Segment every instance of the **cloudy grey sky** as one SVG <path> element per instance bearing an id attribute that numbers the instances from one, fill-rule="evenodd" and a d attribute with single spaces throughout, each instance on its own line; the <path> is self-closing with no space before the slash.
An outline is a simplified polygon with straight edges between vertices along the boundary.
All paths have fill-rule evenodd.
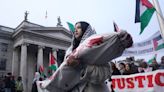
<path id="1" fill-rule="evenodd" d="M 60 16 L 61 18 L 62 23 L 64 27 L 68 28 L 66 24 L 67 21 L 74 23 L 78 21 L 83 20 L 88 21 L 95 29 L 98 33 L 103 33 L 112 32 L 113 30 L 113 20 L 117 23 L 120 28 L 125 29 L 130 33 L 131 33 L 133 37 L 135 42 L 139 42 L 142 38 L 142 40 L 147 38 L 157 31 L 159 28 L 156 16 L 156 14 L 154 14 L 152 20 L 151 20 L 149 25 L 145 30 L 142 35 L 139 35 L 140 27 L 140 25 L 134 23 L 135 9 L 135 0 L 0 0 L 1 1 L 0 10 L 1 11 L 0 18 L 0 25 L 2 25 L 14 28 L 24 19 L 24 12 L 27 10 L 29 13 L 28 19 L 32 22 L 45 26 L 56 26 L 57 21 L 57 17 Z M 163 13 L 164 11 L 164 0 L 158 0 L 159 2 Z M 46 12 L 47 10 L 47 19 L 45 19 Z"/>
<path id="2" fill-rule="evenodd" d="M 140 27 L 140 25 L 134 23 L 135 13 L 135 1 L 137 0 L 0 0 L 0 25 L 15 28 L 23 21 L 24 17 L 24 12 L 27 10 L 29 13 L 28 20 L 31 22 L 39 24 L 45 26 L 49 26 L 51 27 L 56 26 L 57 22 L 57 17 L 60 16 L 62 23 L 64 27 L 68 28 L 66 22 L 76 23 L 78 21 L 83 20 L 88 22 L 94 27 L 98 34 L 99 33 L 104 33 L 113 32 L 113 20 L 117 23 L 119 27 L 128 31 L 132 36 L 134 40 L 134 42 L 139 42 L 148 38 L 157 31 L 159 30 L 159 27 L 157 19 L 156 14 L 154 14 L 149 24 L 145 30 L 144 31 L 142 35 L 139 35 Z M 162 12 L 164 15 L 164 0 L 157 0 L 159 1 Z M 46 12 L 47 10 L 47 19 L 45 19 Z M 152 0 L 148 1 L 152 2 Z"/>

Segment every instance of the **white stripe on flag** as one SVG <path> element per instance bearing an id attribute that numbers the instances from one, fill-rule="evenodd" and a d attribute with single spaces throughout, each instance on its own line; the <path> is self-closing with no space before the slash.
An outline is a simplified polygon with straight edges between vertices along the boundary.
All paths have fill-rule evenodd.
<path id="1" fill-rule="evenodd" d="M 147 7 L 143 5 L 142 4 L 140 1 L 140 16 L 142 16 L 142 15 L 147 9 Z"/>

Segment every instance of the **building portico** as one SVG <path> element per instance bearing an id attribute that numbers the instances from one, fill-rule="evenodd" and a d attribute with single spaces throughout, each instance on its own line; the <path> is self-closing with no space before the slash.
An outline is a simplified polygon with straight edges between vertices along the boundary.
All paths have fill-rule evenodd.
<path id="1" fill-rule="evenodd" d="M 23 21 L 16 29 L 12 36 L 13 42 L 13 48 L 12 67 L 12 72 L 15 77 L 21 76 L 23 81 L 24 87 L 25 92 L 29 92 L 31 89 L 32 83 L 34 76 L 34 72 L 39 69 L 40 66 L 43 66 L 45 74 L 47 73 L 48 69 L 49 58 L 49 54 L 51 51 L 56 58 L 57 56 L 57 50 L 65 50 L 70 46 L 71 42 L 71 34 L 69 31 L 62 27 L 44 27 L 37 25 L 31 23 L 27 21 Z"/>

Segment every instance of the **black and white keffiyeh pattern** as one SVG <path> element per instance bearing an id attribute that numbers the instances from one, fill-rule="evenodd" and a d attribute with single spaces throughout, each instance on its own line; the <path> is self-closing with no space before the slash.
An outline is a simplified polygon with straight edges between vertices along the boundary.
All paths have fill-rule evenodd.
<path id="1" fill-rule="evenodd" d="M 80 43 L 82 43 L 84 40 L 92 35 L 96 34 L 96 31 L 92 29 L 93 28 L 89 25 L 87 28 L 87 29 L 83 35 Z"/>

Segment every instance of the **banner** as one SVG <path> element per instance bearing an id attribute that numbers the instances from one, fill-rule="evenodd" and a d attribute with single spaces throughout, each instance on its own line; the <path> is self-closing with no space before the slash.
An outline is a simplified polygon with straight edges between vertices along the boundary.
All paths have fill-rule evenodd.
<path id="1" fill-rule="evenodd" d="M 113 86 L 113 90 L 116 92 L 163 92 L 164 88 L 164 70 L 158 70 L 154 71 L 145 73 L 140 73 L 129 75 L 122 75 L 112 76 L 112 83 L 108 81 L 106 81 L 110 91 L 111 89 L 111 83 Z M 50 92 L 47 90 L 42 88 L 41 85 L 42 84 L 46 84 L 50 82 L 51 80 L 52 79 L 48 79 L 44 81 L 37 81 L 37 84 L 38 92 Z"/>
<path id="2" fill-rule="evenodd" d="M 156 70 L 156 71 L 144 73 L 139 73 L 130 75 L 126 75 L 112 76 L 112 82 L 113 90 L 116 92 L 163 92 L 164 90 L 164 70 Z M 109 82 L 108 82 L 107 84 L 110 90 L 111 86 Z"/>
<path id="3" fill-rule="evenodd" d="M 159 31 L 157 32 L 149 38 L 149 39 L 139 43 L 134 43 L 132 47 L 125 50 L 122 56 L 133 56 L 147 54 L 151 54 L 155 52 L 160 52 L 164 51 L 164 42 Z"/>

